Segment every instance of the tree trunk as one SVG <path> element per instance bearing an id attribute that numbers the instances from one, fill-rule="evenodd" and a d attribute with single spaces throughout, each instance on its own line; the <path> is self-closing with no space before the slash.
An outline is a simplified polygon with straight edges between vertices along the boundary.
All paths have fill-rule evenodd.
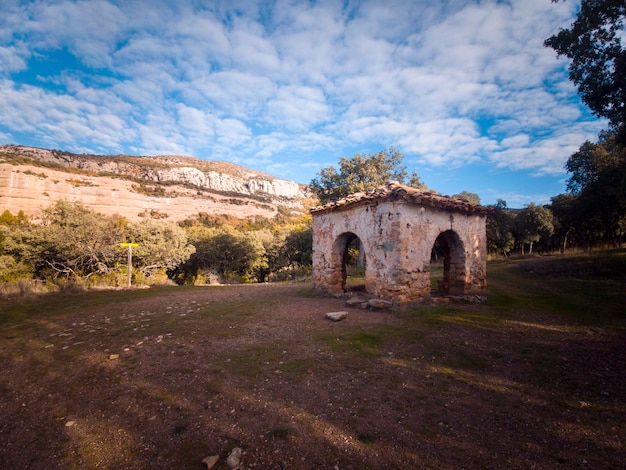
<path id="1" fill-rule="evenodd" d="M 561 254 L 565 254 L 564 253 L 566 249 L 567 245 L 568 236 L 571 230 L 571 228 L 568 228 L 568 229 L 564 237 L 564 238 L 561 249 Z"/>

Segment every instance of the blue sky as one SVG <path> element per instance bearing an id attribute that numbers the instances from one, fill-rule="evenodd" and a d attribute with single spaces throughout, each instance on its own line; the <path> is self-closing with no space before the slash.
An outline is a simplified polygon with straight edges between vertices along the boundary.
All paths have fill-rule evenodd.
<path id="1" fill-rule="evenodd" d="M 550 197 L 566 191 L 564 164 L 585 140 L 594 140 L 607 123 L 590 115 L 567 76 L 567 61 L 542 45 L 545 39 L 573 21 L 579 2 L 572 0 L 554 3 L 549 0 L 343 0 L 260 0 L 147 0 L 29 1 L 3 0 L 0 21 L 0 143 L 28 145 L 80 153 L 146 155 L 188 155 L 203 159 L 225 160 L 301 183 L 309 183 L 319 170 L 358 153 L 373 153 L 393 146 L 403 154 L 407 170 L 417 172 L 428 187 L 448 196 L 465 190 L 477 193 L 485 205 L 504 198 L 510 207 L 521 207 L 531 202 L 548 204 Z"/>

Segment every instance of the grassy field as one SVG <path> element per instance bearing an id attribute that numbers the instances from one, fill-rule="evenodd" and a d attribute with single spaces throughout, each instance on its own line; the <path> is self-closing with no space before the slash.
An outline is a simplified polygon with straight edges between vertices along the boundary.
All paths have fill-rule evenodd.
<path id="1" fill-rule="evenodd" d="M 422 305 L 379 312 L 346 308 L 342 299 L 319 295 L 307 283 L 210 287 L 162 287 L 144 290 L 78 293 L 14 299 L 0 303 L 0 468 L 205 468 L 201 460 L 210 455 L 220 455 L 216 469 L 227 469 L 226 457 L 235 446 L 244 449 L 244 468 L 334 469 L 463 468 L 626 468 L 626 252 L 618 250 L 592 255 L 534 257 L 491 262 L 488 266 L 488 301 L 482 304 Z M 323 319 L 327 311 L 348 310 L 349 318 L 336 324 Z"/>

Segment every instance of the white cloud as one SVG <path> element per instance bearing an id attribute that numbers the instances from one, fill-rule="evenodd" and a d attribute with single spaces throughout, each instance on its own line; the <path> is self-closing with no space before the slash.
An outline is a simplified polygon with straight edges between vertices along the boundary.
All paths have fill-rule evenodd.
<path id="1" fill-rule="evenodd" d="M 7 74 L 13 72 L 17 72 L 26 69 L 26 63 L 25 56 L 28 54 L 24 52 L 25 47 L 24 47 L 23 43 L 18 43 L 14 46 L 4 47 L 0 45 L 0 66 L 1 74 Z"/>
<path id="2" fill-rule="evenodd" d="M 442 120 L 424 122 L 416 125 L 411 133 L 400 140 L 401 146 L 409 152 L 418 155 L 418 162 L 433 165 L 449 165 L 458 166 L 478 160 L 485 151 L 493 149 L 496 144 L 488 139 L 480 136 L 477 127 L 474 122 L 468 119 L 451 118 Z"/>
<path id="3" fill-rule="evenodd" d="M 277 127 L 295 130 L 302 130 L 314 127 L 323 122 L 329 117 L 330 111 L 324 95 L 321 90 L 315 88 L 300 86 L 286 86 L 277 90 L 276 94 L 267 104 L 267 114 L 263 118 Z"/>
<path id="4" fill-rule="evenodd" d="M 591 125 L 583 123 L 563 130 L 547 138 L 531 139 L 530 135 L 517 135 L 502 140 L 500 148 L 489 155 L 489 160 L 499 168 L 510 168 L 516 170 L 527 170 L 534 176 L 551 175 L 557 176 L 564 174 L 564 165 L 568 158 L 579 149 L 580 145 L 586 140 L 595 140 L 599 127 L 597 123 Z"/>
<path id="5" fill-rule="evenodd" d="M 36 46 L 54 49 L 66 47 L 88 66 L 103 67 L 109 65 L 109 56 L 120 36 L 126 22 L 126 17 L 115 5 L 103 0 L 73 2 L 67 1 L 51 3 L 34 3 L 29 5 L 30 20 L 25 23 L 24 30 L 31 34 L 32 40 Z"/>
<path id="6" fill-rule="evenodd" d="M 273 2 L 241 0 L 208 2 L 153 0 L 148 8 L 144 1 L 80 0 L 45 0 L 26 2 L 6 0 L 0 24 L 0 75 L 8 79 L 0 83 L 0 137 L 21 133 L 32 135 L 34 141 L 55 142 L 54 147 L 130 149 L 136 153 L 180 153 L 252 163 L 286 172 L 310 171 L 332 155 L 343 155 L 347 149 L 397 147 L 409 160 L 424 165 L 457 167 L 479 162 L 534 174 L 562 175 L 565 158 L 587 138 L 593 139 L 604 123 L 590 119 L 565 73 L 565 63 L 543 46 L 543 40 L 571 21 L 576 2 L 469 0 L 452 0 L 439 2 L 395 0 L 321 1 L 279 0 Z M 25 71 L 34 56 L 44 64 L 50 53 L 66 50 L 77 60 L 68 70 L 52 69 L 46 77 L 29 77 L 28 85 L 10 82 L 18 71 Z"/>

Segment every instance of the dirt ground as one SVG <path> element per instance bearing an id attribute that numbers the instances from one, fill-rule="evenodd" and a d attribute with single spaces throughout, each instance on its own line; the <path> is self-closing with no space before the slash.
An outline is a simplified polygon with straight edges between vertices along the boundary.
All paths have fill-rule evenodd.
<path id="1" fill-rule="evenodd" d="M 315 294 L 307 284 L 160 289 L 135 299 L 118 292 L 85 295 L 56 312 L 0 325 L 0 469 L 202 469 L 204 457 L 219 455 L 215 469 L 227 469 L 226 458 L 235 446 L 243 450 L 243 469 L 407 469 L 512 468 L 535 469 L 573 468 L 626 468 L 626 333 L 622 330 L 587 325 L 529 310 L 511 312 L 482 303 L 377 311 L 346 308 L 344 300 Z M 341 310 L 350 313 L 341 323 L 325 320 L 324 313 Z"/>

